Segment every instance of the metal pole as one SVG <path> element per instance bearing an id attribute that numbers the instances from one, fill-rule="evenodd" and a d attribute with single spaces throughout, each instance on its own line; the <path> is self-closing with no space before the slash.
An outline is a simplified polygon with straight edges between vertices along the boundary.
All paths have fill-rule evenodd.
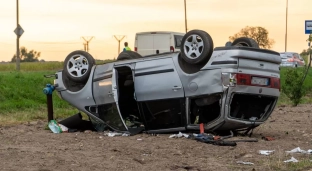
<path id="1" fill-rule="evenodd" d="M 184 6 L 185 20 L 185 30 L 187 33 L 187 21 L 186 8 L 186 0 L 184 0 Z"/>
<path id="2" fill-rule="evenodd" d="M 120 54 L 120 43 L 121 41 L 119 39 L 118 44 L 118 54 Z"/>
<path id="3" fill-rule="evenodd" d="M 286 0 L 286 27 L 285 40 L 285 53 L 287 50 L 287 33 L 288 19 L 288 0 Z"/>
<path id="4" fill-rule="evenodd" d="M 53 107 L 52 94 L 47 94 L 47 103 L 48 117 L 48 122 L 51 120 L 53 120 Z"/>
<path id="5" fill-rule="evenodd" d="M 16 70 L 19 71 L 20 71 L 20 58 L 19 43 L 19 37 L 21 36 L 17 35 L 16 44 Z M 17 29 L 19 25 L 19 0 L 16 0 L 16 11 L 17 17 L 16 15 L 17 19 Z"/>

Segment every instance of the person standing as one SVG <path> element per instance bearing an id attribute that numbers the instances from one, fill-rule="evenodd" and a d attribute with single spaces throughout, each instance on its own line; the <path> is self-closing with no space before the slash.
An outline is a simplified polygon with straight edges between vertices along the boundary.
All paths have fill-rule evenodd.
<path id="1" fill-rule="evenodd" d="M 132 50 L 128 47 L 128 43 L 126 42 L 125 41 L 124 46 L 125 46 L 123 50 L 124 52 L 126 51 L 130 51 Z"/>

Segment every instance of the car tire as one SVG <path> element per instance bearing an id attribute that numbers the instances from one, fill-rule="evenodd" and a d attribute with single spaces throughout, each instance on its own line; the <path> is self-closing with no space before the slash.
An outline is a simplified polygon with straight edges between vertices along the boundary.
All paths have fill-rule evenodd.
<path id="1" fill-rule="evenodd" d="M 183 36 L 181 44 L 182 44 L 181 49 L 181 56 L 183 60 L 190 64 L 199 64 L 208 62 L 213 52 L 214 45 L 211 37 L 207 32 L 200 30 L 192 30 L 188 32 Z"/>
<path id="2" fill-rule="evenodd" d="M 243 46 L 248 47 L 259 48 L 259 45 L 258 44 L 254 39 L 246 37 L 241 37 L 236 39 L 235 39 L 232 44 L 232 46 Z"/>
<path id="3" fill-rule="evenodd" d="M 126 51 L 122 52 L 118 55 L 117 60 L 117 61 L 121 60 L 125 60 L 136 59 L 141 58 L 143 57 L 139 54 L 133 51 Z"/>
<path id="4" fill-rule="evenodd" d="M 71 52 L 66 58 L 65 57 L 63 72 L 64 70 L 65 75 L 72 81 L 78 83 L 85 83 L 88 79 L 92 68 L 94 64 L 95 66 L 95 59 L 87 52 L 79 50 Z"/>

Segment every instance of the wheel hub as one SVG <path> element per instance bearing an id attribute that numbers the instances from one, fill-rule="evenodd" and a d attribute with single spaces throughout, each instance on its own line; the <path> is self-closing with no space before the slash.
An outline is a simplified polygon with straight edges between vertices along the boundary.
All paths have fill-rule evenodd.
<path id="1" fill-rule="evenodd" d="M 202 53 L 204 49 L 204 44 L 202 39 L 199 35 L 193 34 L 194 35 L 190 35 L 186 40 L 184 44 L 184 51 L 186 55 L 187 58 L 194 59 L 199 57 Z"/>
<path id="2" fill-rule="evenodd" d="M 89 64 L 88 61 L 86 57 L 82 55 L 75 55 L 74 57 L 73 55 L 67 63 L 67 69 L 69 74 L 74 77 L 80 77 L 86 74 L 89 68 Z"/>

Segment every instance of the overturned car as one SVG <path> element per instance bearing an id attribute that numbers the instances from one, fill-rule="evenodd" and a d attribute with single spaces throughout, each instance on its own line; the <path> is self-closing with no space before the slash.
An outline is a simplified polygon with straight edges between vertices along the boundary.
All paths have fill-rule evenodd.
<path id="1" fill-rule="evenodd" d="M 133 134 L 143 131 L 150 133 L 160 133 L 193 130 L 199 130 L 199 124 L 204 123 L 205 130 L 242 130 L 256 127 L 265 122 L 271 114 L 277 102 L 280 92 L 280 76 L 279 65 L 281 61 L 279 53 L 270 50 L 260 49 L 253 39 L 243 37 L 235 40 L 231 46 L 219 47 L 214 48 L 212 39 L 207 32 L 200 30 L 192 30 L 185 34 L 182 40 L 180 52 L 170 52 L 156 55 L 142 56 L 134 52 L 122 52 L 115 62 L 95 65 L 95 61 L 89 53 L 82 51 L 74 51 L 65 58 L 63 70 L 56 73 L 54 83 L 58 94 L 62 98 L 81 111 L 87 114 L 98 131 L 106 129 Z"/>

